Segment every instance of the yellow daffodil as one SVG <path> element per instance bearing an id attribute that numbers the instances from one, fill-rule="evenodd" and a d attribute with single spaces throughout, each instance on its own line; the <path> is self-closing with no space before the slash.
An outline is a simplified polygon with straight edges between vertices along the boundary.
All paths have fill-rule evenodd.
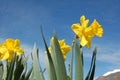
<path id="1" fill-rule="evenodd" d="M 65 40 L 58 40 L 62 53 L 64 61 L 65 59 L 66 61 L 66 55 L 70 50 L 70 46 L 65 43 Z M 51 53 L 51 48 L 49 46 L 49 50 Z M 54 40 L 52 36 L 51 40 L 53 41 Z"/>
<path id="2" fill-rule="evenodd" d="M 88 48 L 92 47 L 91 46 L 91 41 L 92 39 L 95 35 L 99 37 L 102 37 L 103 31 L 103 30 L 100 24 L 99 24 L 95 19 L 89 27 L 88 24 L 89 20 L 87 20 L 86 21 L 85 16 L 81 16 L 80 21 L 80 23 L 74 24 L 72 25 L 72 29 L 75 33 L 77 36 L 78 37 L 80 38 L 80 45 L 82 46 L 86 46 Z"/>
<path id="3" fill-rule="evenodd" d="M 6 41 L 2 44 L 0 44 L 0 58 L 1 60 L 5 60 L 10 61 L 13 57 L 13 56 L 15 52 L 17 56 L 21 54 L 23 54 L 24 51 L 22 51 L 24 50 L 20 48 L 20 40 L 16 39 L 17 40 L 14 40 L 10 38 L 6 39 Z"/>

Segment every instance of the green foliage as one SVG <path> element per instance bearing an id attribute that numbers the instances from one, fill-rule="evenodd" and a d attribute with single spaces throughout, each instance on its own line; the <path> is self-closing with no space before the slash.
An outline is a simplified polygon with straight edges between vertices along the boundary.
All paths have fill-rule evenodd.
<path id="1" fill-rule="evenodd" d="M 0 80 L 2 80 L 3 72 L 3 64 L 0 60 Z"/>
<path id="2" fill-rule="evenodd" d="M 62 55 L 62 53 L 59 45 L 58 40 L 55 33 L 54 34 L 53 38 L 55 39 L 51 42 L 50 48 L 51 46 L 51 53 L 49 52 L 45 39 L 41 28 L 42 37 L 45 45 L 46 51 L 46 67 L 48 78 L 48 80 L 80 80 L 84 80 L 84 58 L 83 59 L 82 45 L 81 47 L 77 41 L 77 39 L 75 39 L 72 45 L 71 61 L 70 62 L 70 71 L 69 76 L 67 76 L 66 71 L 66 69 Z M 86 78 L 85 79 L 86 80 L 93 80 L 94 78 L 95 71 L 96 61 L 96 47 L 95 47 L 92 58 L 91 63 L 90 69 L 88 74 Z M 73 66 L 74 60 L 73 62 L 74 58 L 74 54 L 75 56 L 75 69 L 73 69 L 73 68 L 74 64 Z M 75 70 L 75 74 L 73 74 L 73 70 Z M 73 78 L 73 76 L 75 76 L 74 79 Z"/>
<path id="3" fill-rule="evenodd" d="M 84 78 L 83 73 L 84 75 L 83 70 L 83 58 L 82 47 L 79 46 L 77 42 L 77 40 L 75 40 L 75 80 L 83 80 Z"/>
<path id="4" fill-rule="evenodd" d="M 53 38 L 54 36 L 53 44 L 51 41 L 51 54 L 53 62 L 54 65 L 57 78 L 57 80 L 66 80 L 67 78 L 66 70 L 64 61 L 61 50 L 59 45 L 58 40 L 56 36 L 56 34 L 54 34 Z"/>
<path id="5" fill-rule="evenodd" d="M 94 78 L 95 71 L 96 63 L 96 56 L 97 50 L 95 46 L 93 53 L 91 64 L 88 74 L 85 80 L 93 80 Z"/>
<path id="6" fill-rule="evenodd" d="M 57 80 L 54 66 L 52 59 L 52 58 L 48 49 L 48 47 L 43 34 L 42 29 L 41 30 L 42 38 L 44 42 L 46 50 L 46 71 L 47 69 L 48 80 Z"/>
<path id="7" fill-rule="evenodd" d="M 3 62 L 0 63 L 1 64 L 0 67 L 0 71 L 1 69 L 0 74 L 1 72 L 0 76 L 0 80 L 28 80 L 30 76 L 31 72 L 31 70 L 27 70 L 30 72 L 27 72 L 26 67 L 27 69 L 27 64 L 23 64 L 23 63 L 27 63 L 27 59 L 26 61 L 24 57 L 23 59 L 23 56 L 18 56 L 14 55 L 13 59 L 9 62 L 4 63 L 6 64 L 3 69 Z"/>
<path id="8" fill-rule="evenodd" d="M 13 58 L 10 62 L 3 63 L 1 60 L 0 63 L 0 80 L 45 80 L 45 77 L 48 80 L 84 80 L 84 59 L 83 54 L 82 47 L 75 38 L 72 44 L 72 51 L 70 60 L 69 73 L 69 77 L 66 71 L 65 62 L 63 58 L 62 52 L 59 44 L 58 39 L 55 33 L 54 34 L 53 36 L 54 40 L 50 42 L 51 52 L 49 52 L 47 44 L 45 38 L 43 34 L 42 28 L 41 27 L 41 32 L 43 41 L 45 46 L 46 52 L 45 50 L 46 57 L 45 55 L 46 68 L 45 66 L 46 72 L 45 74 L 44 74 L 41 67 L 39 60 L 39 52 L 36 46 L 36 43 L 34 46 L 33 51 L 31 55 L 32 59 L 32 64 L 28 69 L 27 64 L 29 56 L 26 57 L 22 55 L 23 56 L 16 56 L 16 53 Z M 96 55 L 97 51 L 96 47 L 95 47 L 92 58 L 90 68 L 86 77 L 85 80 L 93 80 L 94 78 L 96 63 Z M 72 68 L 76 67 L 75 68 L 75 69 Z M 75 72 L 75 74 L 72 73 Z M 46 74 L 47 76 L 47 77 L 45 76 Z"/>
<path id="9" fill-rule="evenodd" d="M 43 38 L 47 53 L 47 57 L 46 60 L 47 58 L 46 62 L 47 66 L 46 65 L 47 72 L 49 77 L 47 78 L 50 80 L 66 80 L 67 79 L 67 75 L 65 65 L 62 54 L 58 41 L 58 40 L 55 33 L 54 34 L 53 38 L 54 38 L 53 42 L 51 42 L 51 53 L 49 52 L 45 39 L 43 35 L 42 29 L 41 28 L 42 38 Z"/>
<path id="10" fill-rule="evenodd" d="M 38 48 L 37 50 L 36 45 L 34 45 L 34 47 L 32 55 L 33 61 L 32 59 L 33 63 L 33 66 L 32 64 L 33 68 L 33 72 L 32 70 L 33 75 L 31 79 L 34 80 L 44 80 L 44 77 L 42 71 L 41 66 L 39 66 L 39 62 L 38 59 L 39 57 L 38 52 Z"/>

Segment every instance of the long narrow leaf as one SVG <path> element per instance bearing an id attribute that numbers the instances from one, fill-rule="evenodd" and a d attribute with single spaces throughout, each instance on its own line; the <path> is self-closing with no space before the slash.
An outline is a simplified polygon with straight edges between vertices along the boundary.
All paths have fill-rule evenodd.
<path id="1" fill-rule="evenodd" d="M 82 47 L 78 46 L 77 40 L 75 40 L 75 80 L 83 80 L 84 79 L 83 74 L 84 74 L 83 71 L 83 56 L 82 53 L 83 55 L 82 51 Z"/>
<path id="2" fill-rule="evenodd" d="M 25 76 L 25 79 L 23 80 L 29 80 L 29 78 L 33 69 L 33 67 L 31 67 Z"/>
<path id="3" fill-rule="evenodd" d="M 2 80 L 3 74 L 3 64 L 0 60 L 0 80 Z"/>
<path id="4" fill-rule="evenodd" d="M 29 55 L 27 55 L 26 58 L 25 55 L 23 55 L 20 57 L 20 59 L 18 60 L 23 59 L 21 60 L 21 64 L 23 66 L 24 69 L 23 70 L 22 74 L 21 75 L 20 77 L 19 80 L 28 80 L 31 77 L 29 76 L 26 78 L 26 75 L 28 75 L 28 73 L 27 73 L 27 61 L 28 61 Z M 30 76 L 33 69 L 31 70 L 31 67 L 30 69 L 28 72 L 31 70 L 31 72 L 29 73 Z M 31 66 L 32 67 L 32 66 Z"/>
<path id="5" fill-rule="evenodd" d="M 57 80 L 66 80 L 67 78 L 66 70 L 63 58 L 62 54 L 59 43 L 58 44 L 58 39 L 57 38 L 55 33 L 53 37 L 54 39 L 55 40 L 51 41 L 51 54 L 53 62 L 54 65 L 57 78 Z"/>
<path id="6" fill-rule="evenodd" d="M 74 52 L 74 41 L 72 44 L 72 51 L 70 59 L 70 72 L 69 77 L 70 75 L 70 80 L 72 80 L 73 76 L 73 64 Z"/>
<path id="7" fill-rule="evenodd" d="M 14 69 L 16 57 L 16 53 L 15 53 L 13 58 L 11 62 L 10 61 L 10 66 L 8 68 L 10 69 L 7 69 L 7 76 L 6 80 L 12 80 L 13 76 Z"/>
<path id="8" fill-rule="evenodd" d="M 24 69 L 24 67 L 22 63 L 22 56 L 16 63 L 16 68 L 14 72 L 14 80 L 19 80 L 21 76 Z"/>
<path id="9" fill-rule="evenodd" d="M 96 46 L 93 52 L 91 63 L 89 71 L 87 76 L 85 80 L 93 80 L 95 72 L 96 62 L 96 55 L 97 51 Z"/>
<path id="10" fill-rule="evenodd" d="M 36 45 L 34 45 L 33 54 L 32 52 L 33 60 L 33 71 L 34 77 L 33 75 L 33 80 L 44 80 L 44 78 L 41 68 L 41 66 L 39 66 L 39 63 L 37 55 L 38 54 L 37 50 Z"/>
<path id="11" fill-rule="evenodd" d="M 96 63 L 96 55 L 97 51 L 96 46 L 93 52 L 94 57 L 93 62 L 93 67 L 91 71 L 90 79 L 88 80 L 93 80 L 94 78 L 95 71 Z"/>
<path id="12" fill-rule="evenodd" d="M 48 78 L 48 80 L 57 80 L 55 70 L 51 56 L 46 43 L 45 39 L 43 34 L 42 27 L 41 28 L 42 39 L 43 39 L 46 50 L 46 55 L 47 53 L 46 58 L 46 67 Z"/>
<path id="13" fill-rule="evenodd" d="M 49 56 L 46 56 L 46 67 L 48 78 L 48 80 L 57 80 L 55 70 L 54 66 L 51 60 L 50 58 L 49 60 Z"/>

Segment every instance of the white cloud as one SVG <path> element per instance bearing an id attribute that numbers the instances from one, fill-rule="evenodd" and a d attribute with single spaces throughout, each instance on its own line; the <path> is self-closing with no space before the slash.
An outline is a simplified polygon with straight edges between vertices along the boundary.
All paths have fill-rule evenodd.
<path id="1" fill-rule="evenodd" d="M 114 65 L 114 68 L 118 68 L 119 67 L 120 69 L 119 65 L 120 67 L 120 46 L 116 45 L 118 46 L 114 45 L 116 46 L 113 45 L 113 46 L 106 45 L 108 46 L 99 46 L 101 47 L 97 49 L 97 61 L 100 61 L 106 63 L 111 64 L 111 66 L 108 67 L 110 68 L 111 67 L 112 70 L 113 68 Z M 92 50 L 86 50 L 88 51 L 84 51 L 84 57 L 87 58 L 91 58 L 92 56 Z"/>
<path id="2" fill-rule="evenodd" d="M 97 60 L 106 62 L 112 64 L 116 66 L 120 66 L 120 62 L 119 64 L 120 60 L 120 47 L 118 46 L 117 48 L 116 46 L 113 48 L 112 48 L 108 46 L 106 46 L 108 47 L 102 50 L 99 50 L 98 54 L 99 53 L 98 55 L 97 53 Z"/>
<path id="3" fill-rule="evenodd" d="M 108 54 L 99 54 L 98 60 L 108 62 L 115 64 L 119 64 L 120 65 L 119 61 L 120 63 L 120 53 L 119 55 L 120 51 L 116 51 L 116 52 Z M 109 51 L 108 50 L 108 52 L 109 52 Z"/>

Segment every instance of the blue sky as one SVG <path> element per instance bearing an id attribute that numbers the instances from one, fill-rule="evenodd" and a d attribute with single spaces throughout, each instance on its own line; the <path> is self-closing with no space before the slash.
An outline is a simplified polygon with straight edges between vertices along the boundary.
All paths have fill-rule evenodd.
<path id="1" fill-rule="evenodd" d="M 39 52 L 44 53 L 44 47 L 43 42 L 41 38 L 40 31 L 40 25 L 42 24 L 45 37 L 47 41 L 47 42 L 49 46 L 49 41 L 52 36 L 54 31 L 56 32 L 59 39 L 65 39 L 67 43 L 67 44 L 71 45 L 72 40 L 74 36 L 74 34 L 71 29 L 71 25 L 74 23 L 79 23 L 79 20 L 80 16 L 85 15 L 88 20 L 89 18 L 90 22 L 91 23 L 95 18 L 101 24 L 104 30 L 104 34 L 102 38 L 97 38 L 96 36 L 93 40 L 92 46 L 91 50 L 86 50 L 88 49 L 84 48 L 85 66 L 85 73 L 87 73 L 87 69 L 88 70 L 91 57 L 93 48 L 96 45 L 98 47 L 97 62 L 96 73 L 96 77 L 101 75 L 110 70 L 117 69 L 115 68 L 119 69 L 120 67 L 120 39 L 120 31 L 119 33 L 120 27 L 120 7 L 119 2 L 120 4 L 120 0 L 48 0 L 50 1 L 44 0 L 0 0 L 0 42 L 2 43 L 5 39 L 11 37 L 9 38 L 20 39 L 21 41 L 21 45 L 25 48 L 26 52 L 30 53 L 30 51 L 33 46 L 34 42 L 36 42 L 38 47 L 41 51 Z M 69 59 L 68 60 L 67 58 L 66 64 L 69 63 Z M 44 54 L 42 54 L 42 57 L 44 57 Z M 69 55 L 68 53 L 68 59 Z"/>

